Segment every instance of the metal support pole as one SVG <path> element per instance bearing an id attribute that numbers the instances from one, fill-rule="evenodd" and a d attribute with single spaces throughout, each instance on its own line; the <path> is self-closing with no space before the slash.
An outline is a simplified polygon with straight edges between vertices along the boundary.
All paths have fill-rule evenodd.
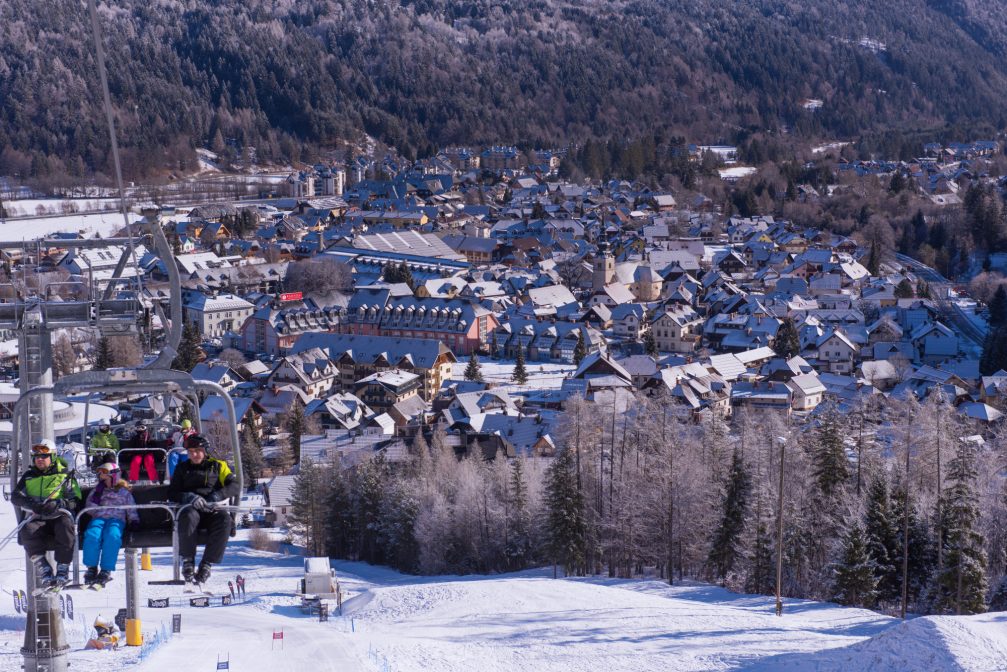
<path id="1" fill-rule="evenodd" d="M 134 548 L 126 548 L 125 553 L 126 587 L 126 645 L 131 646 L 141 646 L 143 642 L 141 630 L 141 622 L 139 618 L 139 578 L 137 556 L 138 550 Z"/>
<path id="2" fill-rule="evenodd" d="M 776 576 L 776 603 L 775 608 L 777 616 L 782 616 L 783 609 L 782 600 L 782 570 L 783 548 L 784 542 L 783 538 L 784 498 L 784 474 L 785 441 L 781 441 L 779 484 L 778 503 L 778 542 Z"/>
<path id="3" fill-rule="evenodd" d="M 49 593 L 35 596 L 31 590 L 35 584 L 35 573 L 33 564 L 26 551 L 25 556 L 27 581 L 29 589 L 27 593 L 28 601 L 24 645 L 21 650 L 24 661 L 23 666 L 24 672 L 67 672 L 69 666 L 67 656 L 70 647 L 66 641 L 57 595 Z"/>

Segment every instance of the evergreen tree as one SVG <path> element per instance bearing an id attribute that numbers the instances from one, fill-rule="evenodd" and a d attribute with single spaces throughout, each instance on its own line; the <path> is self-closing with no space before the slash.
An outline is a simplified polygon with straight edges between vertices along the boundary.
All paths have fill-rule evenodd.
<path id="1" fill-rule="evenodd" d="M 415 534 L 415 524 L 419 509 L 419 501 L 403 485 L 400 481 L 393 481 L 381 501 L 378 515 L 377 534 L 377 543 L 382 549 L 382 554 L 390 565 L 402 571 L 412 571 L 416 569 L 419 556 L 419 549 Z"/>
<path id="2" fill-rule="evenodd" d="M 869 251 L 866 267 L 867 271 L 873 276 L 878 276 L 880 273 L 880 252 L 877 241 L 872 241 Z"/>
<path id="3" fill-rule="evenodd" d="M 509 568 L 513 570 L 522 569 L 530 562 L 532 553 L 532 535 L 527 486 L 525 482 L 523 461 L 520 457 L 511 461 L 511 471 L 507 494 L 506 543 L 504 551 Z"/>
<path id="4" fill-rule="evenodd" d="M 1002 327 L 1007 320 L 1007 290 L 1003 284 L 1000 284 L 989 304 L 989 324 L 991 329 Z"/>
<path id="5" fill-rule="evenodd" d="M 864 517 L 867 550 L 873 560 L 877 579 L 877 598 L 881 601 L 897 601 L 901 594 L 901 566 L 899 524 L 893 517 L 892 507 L 887 483 L 881 475 L 873 477 L 868 489 Z"/>
<path id="6" fill-rule="evenodd" d="M 389 283 L 404 283 L 408 285 L 411 290 L 415 289 L 413 276 L 411 270 L 404 260 L 399 265 L 390 265 L 386 267 L 382 278 Z"/>
<path id="7" fill-rule="evenodd" d="M 800 341 L 798 332 L 794 321 L 789 317 L 784 319 L 778 331 L 773 344 L 774 349 L 777 354 L 785 359 L 789 359 L 800 354 Z"/>
<path id="8" fill-rule="evenodd" d="M 287 519 L 291 531 L 303 541 L 306 552 L 313 556 L 323 555 L 327 547 L 328 513 L 325 504 L 329 491 L 328 484 L 330 469 L 322 465 L 316 465 L 306 459 L 301 465 L 300 471 L 295 478 L 291 496 L 289 513 Z"/>
<path id="9" fill-rule="evenodd" d="M 524 349 L 518 344 L 517 349 L 516 362 L 510 380 L 520 385 L 526 384 L 528 380 L 528 376 L 525 363 Z"/>
<path id="10" fill-rule="evenodd" d="M 937 561 L 934 546 L 925 516 L 920 516 L 916 500 L 911 497 L 909 501 L 909 537 L 907 597 L 910 604 L 918 603 L 927 587 L 928 581 L 934 570 Z M 899 529 L 897 538 L 898 542 L 895 554 L 897 569 L 899 598 L 901 598 L 903 546 L 903 533 L 905 497 L 904 483 L 892 489 L 891 497 L 892 507 L 892 517 Z"/>
<path id="11" fill-rule="evenodd" d="M 743 556 L 742 541 L 748 506 L 748 501 L 751 490 L 751 480 L 739 450 L 735 449 L 733 456 L 725 494 L 722 503 L 721 520 L 713 536 L 708 559 L 719 579 L 723 581 L 733 569 L 737 561 Z"/>
<path id="12" fill-rule="evenodd" d="M 490 355 L 493 359 L 499 356 L 497 336 L 495 329 L 491 334 L 490 347 Z"/>
<path id="13" fill-rule="evenodd" d="M 914 292 L 913 287 L 908 278 L 903 278 L 898 284 L 895 289 L 894 292 L 895 297 L 901 299 L 914 297 Z"/>
<path id="14" fill-rule="evenodd" d="M 359 552 L 359 535 L 356 525 L 356 514 L 353 485 L 350 481 L 350 472 L 341 473 L 335 469 L 329 484 L 330 489 L 326 499 L 326 507 L 328 512 L 327 527 L 327 552 L 330 557 L 339 558 L 355 558 Z"/>
<path id="15" fill-rule="evenodd" d="M 573 361 L 578 367 L 587 354 L 587 349 L 584 337 L 584 333 L 581 329 L 578 333 L 578 340 L 573 352 Z"/>
<path id="16" fill-rule="evenodd" d="M 823 414 L 816 432 L 813 456 L 813 473 L 821 493 L 828 499 L 838 493 L 849 478 L 849 465 L 843 441 L 843 432 L 838 414 L 835 408 L 830 407 Z"/>
<path id="17" fill-rule="evenodd" d="M 562 450 L 549 468 L 546 477 L 547 481 L 545 497 L 546 511 L 545 529 L 549 552 L 553 562 L 563 566 L 566 574 L 583 574 L 586 561 L 586 541 L 587 535 L 583 497 L 577 487 L 575 470 L 570 450 Z"/>
<path id="18" fill-rule="evenodd" d="M 1007 325 L 995 329 L 991 328 L 987 332 L 984 342 L 979 364 L 979 370 L 982 375 L 990 375 L 1001 369 L 1007 367 Z"/>
<path id="19" fill-rule="evenodd" d="M 464 376 L 465 380 L 476 382 L 483 382 L 480 364 L 476 352 L 473 350 L 469 358 L 468 363 L 464 372 Z"/>
<path id="20" fill-rule="evenodd" d="M 197 326 L 195 322 L 183 323 L 183 328 L 182 335 L 177 354 L 171 365 L 171 368 L 179 371 L 190 372 L 202 358 L 201 344 L 202 340 Z"/>
<path id="21" fill-rule="evenodd" d="M 918 280 L 916 288 L 916 296 L 920 298 L 930 298 L 930 291 L 928 285 L 922 278 Z"/>
<path id="22" fill-rule="evenodd" d="M 112 366 L 112 354 L 109 339 L 105 336 L 101 336 L 98 341 L 96 351 L 95 360 L 93 368 L 96 370 L 106 370 Z"/>
<path id="23" fill-rule="evenodd" d="M 257 479 L 261 476 L 264 462 L 261 443 L 258 430 L 254 425 L 253 414 L 249 412 L 242 424 L 241 435 L 241 461 L 244 478 L 246 483 L 251 490 L 256 484 Z"/>
<path id="24" fill-rule="evenodd" d="M 848 606 L 872 608 L 877 596 L 877 585 L 876 566 L 868 550 L 868 539 L 858 521 L 849 526 L 844 542 L 842 561 L 835 566 L 834 598 L 838 603 Z"/>
<path id="25" fill-rule="evenodd" d="M 960 442 L 957 453 L 948 465 L 948 479 L 951 485 L 944 491 L 945 513 L 942 517 L 945 526 L 944 551 L 944 566 L 935 572 L 929 589 L 929 601 L 933 612 L 940 613 L 973 614 L 986 611 L 985 599 L 988 588 L 986 572 L 987 559 L 984 546 L 986 541 L 979 528 L 980 516 L 978 497 L 974 486 L 977 476 L 972 448 L 967 442 Z"/>
<path id="26" fill-rule="evenodd" d="M 285 420 L 285 428 L 288 433 L 288 447 L 290 454 L 290 458 L 295 465 L 300 462 L 301 448 L 302 438 L 306 428 L 306 420 L 304 414 L 304 408 L 300 401 L 295 400 L 292 407 Z"/>
<path id="27" fill-rule="evenodd" d="M 645 335 L 644 339 L 645 353 L 653 357 L 657 357 L 659 352 L 653 328 L 648 330 Z"/>
<path id="28" fill-rule="evenodd" d="M 774 591 L 775 583 L 775 558 L 772 538 L 764 522 L 760 522 L 756 529 L 753 552 L 745 586 L 746 592 L 760 594 L 769 594 Z"/>

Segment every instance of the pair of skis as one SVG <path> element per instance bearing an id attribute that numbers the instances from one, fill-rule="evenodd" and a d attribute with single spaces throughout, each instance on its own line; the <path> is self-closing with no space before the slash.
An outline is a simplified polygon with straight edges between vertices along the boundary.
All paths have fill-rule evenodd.
<path id="1" fill-rule="evenodd" d="M 245 580 L 240 574 L 236 576 L 234 581 L 228 581 L 228 588 L 229 588 L 232 600 L 239 596 L 243 600 L 245 596 Z"/>

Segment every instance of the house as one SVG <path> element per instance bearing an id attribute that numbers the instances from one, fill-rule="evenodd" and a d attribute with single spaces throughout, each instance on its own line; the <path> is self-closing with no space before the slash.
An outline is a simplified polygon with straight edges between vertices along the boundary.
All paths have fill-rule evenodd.
<path id="1" fill-rule="evenodd" d="M 422 383 L 420 394 L 425 400 L 432 400 L 441 388 L 444 381 L 451 377 L 453 364 L 457 361 L 450 349 L 439 340 L 429 339 L 396 338 L 376 336 L 367 337 L 343 334 L 307 333 L 300 336 L 290 352 L 294 353 L 315 348 L 323 349 L 337 368 L 340 389 L 350 390 L 355 382 L 375 372 L 397 369 L 412 372 L 420 376 Z"/>
<path id="2" fill-rule="evenodd" d="M 315 418 L 323 430 L 338 429 L 352 430 L 360 428 L 362 424 L 368 418 L 375 415 L 374 411 L 357 396 L 348 392 L 337 392 L 327 397 L 313 400 L 305 407 L 304 412 L 305 416 Z"/>
<path id="3" fill-rule="evenodd" d="M 312 399 L 324 397 L 335 386 L 339 383 L 339 370 L 319 346 L 283 356 L 276 363 L 267 381 L 269 386 L 293 385 L 302 390 L 308 398 Z"/>
<path id="4" fill-rule="evenodd" d="M 232 294 L 223 294 L 216 296 L 210 296 L 197 292 L 192 294 L 187 302 L 183 306 L 183 317 L 186 321 L 195 323 L 198 330 L 204 338 L 219 338 L 241 327 L 254 310 L 254 305 L 244 299 Z"/>
<path id="5" fill-rule="evenodd" d="M 296 475 L 276 475 L 264 486 L 264 500 L 267 506 L 272 508 L 276 517 L 276 524 L 281 527 L 286 525 L 287 517 L 291 511 L 295 488 Z"/>
<path id="6" fill-rule="evenodd" d="M 616 336 L 637 340 L 641 339 L 643 335 L 649 328 L 646 308 L 641 304 L 629 303 L 616 306 L 612 311 L 613 330 Z"/>
<path id="7" fill-rule="evenodd" d="M 804 373 L 791 378 L 786 384 L 791 391 L 792 409 L 796 411 L 812 411 L 824 398 L 826 388 L 816 373 Z"/>
<path id="8" fill-rule="evenodd" d="M 656 316 L 651 322 L 650 328 L 654 335 L 658 350 L 664 352 L 689 353 L 694 352 L 701 341 L 701 332 L 703 321 L 699 315 L 692 307 L 679 304 L 669 304 L 659 311 Z"/>
<path id="9" fill-rule="evenodd" d="M 851 341 L 849 337 L 840 329 L 829 330 L 816 344 L 817 352 L 816 360 L 819 367 L 830 373 L 843 374 L 848 374 L 853 371 L 855 358 L 859 356 L 860 347 Z"/>
<path id="10" fill-rule="evenodd" d="M 374 373 L 354 383 L 354 394 L 370 407 L 380 411 L 386 410 L 409 398 L 418 396 L 419 392 L 422 387 L 422 380 L 420 376 L 411 372 L 395 369 Z"/>
<path id="11" fill-rule="evenodd" d="M 268 410 L 251 398 L 236 397 L 232 399 L 234 405 L 236 421 L 236 428 L 240 433 L 244 428 L 249 427 L 261 437 L 263 426 L 262 417 Z M 222 421 L 227 417 L 226 408 L 223 397 L 211 395 L 206 398 L 200 407 L 200 420 L 203 425 L 203 431 L 206 432 L 208 427 L 207 423 Z"/>
<path id="12" fill-rule="evenodd" d="M 205 362 L 200 362 L 193 369 L 191 373 L 194 380 L 205 380 L 218 384 L 226 391 L 230 392 L 238 383 L 243 382 L 240 376 L 228 366 L 225 364 L 213 364 Z"/>

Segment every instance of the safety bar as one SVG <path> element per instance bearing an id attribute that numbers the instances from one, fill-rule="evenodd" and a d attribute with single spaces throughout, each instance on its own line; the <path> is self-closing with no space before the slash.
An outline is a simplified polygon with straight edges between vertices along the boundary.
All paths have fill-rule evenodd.
<path id="1" fill-rule="evenodd" d="M 178 528 L 178 520 L 183 511 L 192 507 L 192 504 L 180 504 L 173 502 L 127 505 L 98 505 L 85 508 L 78 513 L 74 520 L 74 583 L 79 583 L 79 568 L 80 564 L 79 549 L 79 537 L 80 521 L 82 516 L 97 509 L 118 509 L 127 510 L 150 509 L 162 509 L 168 512 L 171 517 L 172 531 L 173 582 L 180 582 L 180 566 Z M 226 505 L 215 503 L 213 509 L 233 513 L 241 511 L 243 507 Z"/>
<path id="2" fill-rule="evenodd" d="M 164 456 L 164 460 L 163 464 L 164 468 L 164 477 L 167 478 L 167 457 L 170 451 L 171 450 L 162 447 L 136 448 L 131 447 L 127 448 L 121 448 L 116 454 L 117 459 L 124 453 L 130 452 L 139 453 L 152 453 L 161 452 Z"/>

